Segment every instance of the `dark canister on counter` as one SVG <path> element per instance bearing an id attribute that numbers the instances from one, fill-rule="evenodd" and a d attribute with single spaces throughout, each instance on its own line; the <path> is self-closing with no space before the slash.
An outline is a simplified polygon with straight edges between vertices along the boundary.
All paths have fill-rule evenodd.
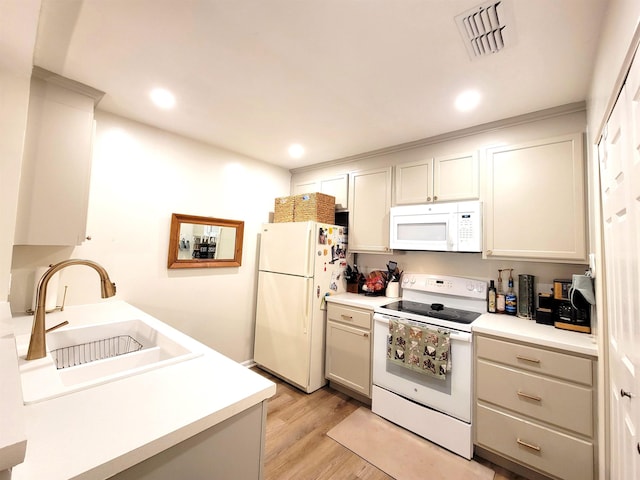
<path id="1" fill-rule="evenodd" d="M 517 315 L 519 317 L 529 319 L 533 319 L 535 310 L 534 282 L 535 278 L 533 275 L 523 274 L 518 275 L 518 283 L 519 299 Z"/>

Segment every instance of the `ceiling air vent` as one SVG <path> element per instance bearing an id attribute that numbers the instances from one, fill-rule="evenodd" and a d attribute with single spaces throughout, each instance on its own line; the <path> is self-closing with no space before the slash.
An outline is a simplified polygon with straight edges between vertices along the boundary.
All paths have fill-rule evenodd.
<path id="1" fill-rule="evenodd" d="M 491 1 L 475 7 L 455 17 L 455 21 L 462 36 L 466 48 L 471 60 L 496 53 L 509 45 L 509 29 L 506 24 L 507 17 L 510 16 L 505 7 L 505 1 Z"/>

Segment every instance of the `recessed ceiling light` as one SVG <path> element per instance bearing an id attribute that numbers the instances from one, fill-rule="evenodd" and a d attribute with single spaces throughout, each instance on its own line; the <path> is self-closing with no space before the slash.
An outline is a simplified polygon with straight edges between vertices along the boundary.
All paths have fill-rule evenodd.
<path id="1" fill-rule="evenodd" d="M 163 109 L 169 109 L 174 107 L 176 102 L 175 97 L 171 92 L 165 89 L 161 88 L 155 88 L 150 92 L 150 96 L 155 105 Z"/>
<path id="2" fill-rule="evenodd" d="M 298 159 L 302 157 L 305 153 L 305 149 L 299 144 L 292 144 L 289 148 L 288 150 L 289 154 L 292 158 Z"/>
<path id="3" fill-rule="evenodd" d="M 455 104 L 456 108 L 460 111 L 467 111 L 471 110 L 475 108 L 479 105 L 481 97 L 480 93 L 475 90 L 468 90 L 461 93 L 456 97 Z"/>

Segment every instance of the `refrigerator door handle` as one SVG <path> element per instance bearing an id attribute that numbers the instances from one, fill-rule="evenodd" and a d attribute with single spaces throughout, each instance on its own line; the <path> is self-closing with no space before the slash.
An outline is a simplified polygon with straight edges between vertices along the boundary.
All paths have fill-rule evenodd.
<path id="1" fill-rule="evenodd" d="M 308 276 L 313 276 L 312 268 L 313 256 L 315 252 L 312 249 L 313 233 L 313 229 L 312 224 L 309 223 L 307 233 L 307 243 L 306 247 L 307 255 L 307 262 L 306 271 Z"/>
<path id="2" fill-rule="evenodd" d="M 310 278 L 306 283 L 305 290 L 305 313 L 303 317 L 303 332 L 306 336 L 307 332 L 307 322 L 309 315 L 309 304 L 312 300 L 312 294 L 311 290 L 313 286 L 313 283 Z"/>

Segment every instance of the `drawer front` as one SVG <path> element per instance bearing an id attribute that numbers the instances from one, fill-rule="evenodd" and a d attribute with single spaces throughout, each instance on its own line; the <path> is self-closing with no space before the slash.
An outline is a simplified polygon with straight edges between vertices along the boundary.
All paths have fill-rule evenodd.
<path id="1" fill-rule="evenodd" d="M 564 480 L 592 480 L 594 473 L 594 447 L 592 443 L 575 438 L 484 406 L 478 405 L 476 419 L 476 443 L 490 449 L 514 460 L 518 463 L 526 465 Z"/>
<path id="2" fill-rule="evenodd" d="M 476 340 L 477 356 L 483 358 L 545 375 L 549 375 L 590 386 L 593 384 L 592 363 L 589 359 L 571 355 L 489 338 L 478 336 Z"/>
<path id="3" fill-rule="evenodd" d="M 329 303 L 327 311 L 327 320 L 339 322 L 354 326 L 371 330 L 371 320 L 372 316 L 370 311 L 353 308 L 346 306 Z"/>
<path id="4" fill-rule="evenodd" d="M 476 364 L 476 392 L 478 400 L 483 400 L 578 433 L 593 438 L 593 394 L 590 388 L 566 383 L 561 381 L 536 375 L 478 360 Z"/>

